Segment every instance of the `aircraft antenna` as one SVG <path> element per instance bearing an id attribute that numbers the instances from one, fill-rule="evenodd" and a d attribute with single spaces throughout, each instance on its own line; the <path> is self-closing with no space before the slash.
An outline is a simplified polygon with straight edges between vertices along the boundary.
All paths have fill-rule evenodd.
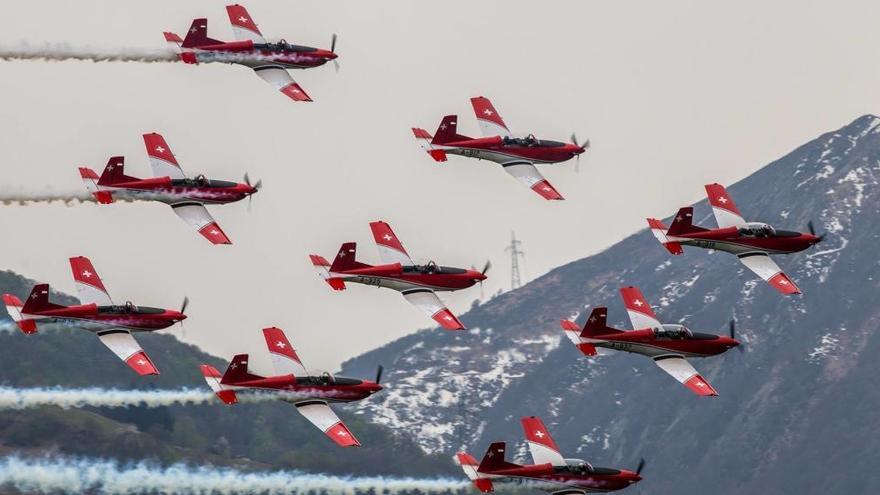
<path id="1" fill-rule="evenodd" d="M 524 258 L 525 253 L 521 249 L 521 242 L 515 236 L 515 232 L 511 231 L 511 241 L 509 245 L 505 250 L 511 253 L 511 290 L 521 287 L 521 281 L 519 265 L 520 256 Z"/>

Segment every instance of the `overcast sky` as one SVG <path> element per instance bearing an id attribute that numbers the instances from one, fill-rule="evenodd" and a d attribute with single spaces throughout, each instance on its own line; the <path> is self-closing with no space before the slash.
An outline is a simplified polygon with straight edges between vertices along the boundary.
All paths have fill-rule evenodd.
<path id="1" fill-rule="evenodd" d="M 343 241 L 357 241 L 362 262 L 379 262 L 367 222 L 388 220 L 414 258 L 465 267 L 491 259 L 495 265 L 484 288 L 487 295 L 509 287 L 509 261 L 503 250 L 513 229 L 523 241 L 526 274 L 531 279 L 559 265 L 597 252 L 645 225 L 645 216 L 664 216 L 702 197 L 705 182 L 732 183 L 813 137 L 876 110 L 880 80 L 880 5 L 876 2 L 656 2 L 290 1 L 251 0 L 245 4 L 267 37 L 327 48 L 333 31 L 338 33 L 339 73 L 330 66 L 292 73 L 316 102 L 293 104 L 242 66 L 180 64 L 1 62 L 0 107 L 5 190 L 74 190 L 81 187 L 76 166 L 102 169 L 110 155 L 123 154 L 129 175 L 151 174 L 140 135 L 153 130 L 164 134 L 186 173 L 239 181 L 245 171 L 265 182 L 249 215 L 245 203 L 208 208 L 236 244 L 212 247 L 161 204 L 3 206 L 0 223 L 7 240 L 0 245 L 3 266 L 73 294 L 67 257 L 89 255 L 116 300 L 131 299 L 140 304 L 176 308 L 185 294 L 192 298 L 185 339 L 226 358 L 237 352 L 264 353 L 260 328 L 273 324 L 284 328 L 308 366 L 333 370 L 345 359 L 432 323 L 395 292 L 353 285 L 337 294 L 316 276 L 307 257 L 312 252 L 331 258 Z M 210 36 L 228 41 L 232 36 L 222 1 L 80 2 L 18 2 L 7 7 L 0 45 L 52 42 L 109 47 L 163 48 L 162 30 L 185 31 L 194 17 L 208 16 Z M 468 98 L 489 96 L 512 130 L 565 141 L 572 131 L 593 142 L 575 175 L 572 162 L 539 168 L 568 200 L 549 203 L 521 186 L 494 164 L 455 157 L 438 165 L 418 147 L 409 129 L 416 125 L 433 132 L 443 115 L 457 113 L 462 134 L 479 135 Z M 481 292 L 476 287 L 441 297 L 460 315 Z"/>

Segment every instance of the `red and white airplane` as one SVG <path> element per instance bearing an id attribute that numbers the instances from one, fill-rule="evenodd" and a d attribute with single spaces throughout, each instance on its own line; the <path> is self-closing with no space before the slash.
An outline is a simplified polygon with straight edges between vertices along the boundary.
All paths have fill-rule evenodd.
<path id="1" fill-rule="evenodd" d="M 313 377 L 307 370 L 281 329 L 273 327 L 263 329 L 263 334 L 277 375 L 266 377 L 248 372 L 248 354 L 235 355 L 223 376 L 211 365 L 201 365 L 202 374 L 210 387 L 223 402 L 230 405 L 238 402 L 238 394 L 274 393 L 281 400 L 292 403 L 303 416 L 322 431 L 332 440 L 342 447 L 360 446 L 359 442 L 329 406 L 328 402 L 349 402 L 366 399 L 382 389 L 379 384 L 383 367 L 378 368 L 375 381 L 333 376 L 327 372 Z"/>
<path id="2" fill-rule="evenodd" d="M 349 282 L 388 288 L 401 292 L 406 300 L 421 309 L 444 328 L 450 330 L 462 330 L 466 328 L 445 306 L 436 295 L 435 291 L 454 291 L 470 287 L 486 279 L 486 273 L 490 267 L 490 263 L 486 263 L 482 271 L 450 267 L 437 265 L 432 261 L 424 265 L 418 265 L 412 260 L 389 225 L 382 221 L 370 223 L 371 230 L 384 264 L 375 266 L 356 261 L 356 243 L 349 242 L 342 245 L 332 265 L 321 255 L 310 255 L 311 260 L 318 273 L 333 289 L 338 291 L 346 288 L 345 282 Z"/>
<path id="3" fill-rule="evenodd" d="M 734 337 L 734 322 L 730 322 L 730 337 L 693 332 L 682 324 L 661 324 L 639 289 L 635 287 L 626 287 L 619 290 L 634 330 L 625 331 L 607 326 L 607 307 L 598 307 L 594 309 L 583 328 L 578 327 L 572 320 L 561 320 L 561 325 L 566 334 L 584 355 L 597 356 L 597 347 L 639 354 L 651 357 L 658 366 L 695 393 L 702 396 L 718 396 L 717 392 L 692 366 L 685 358 L 690 357 L 707 357 L 721 354 L 740 344 Z"/>
<path id="4" fill-rule="evenodd" d="M 506 442 L 496 442 L 491 444 L 481 462 L 477 462 L 475 458 L 466 452 L 457 453 L 456 460 L 470 480 L 483 493 L 493 492 L 497 488 L 501 490 L 531 489 L 549 492 L 555 495 L 567 495 L 614 491 L 626 488 L 638 482 L 642 479 L 640 474 L 645 464 L 642 459 L 635 471 L 598 467 L 580 459 L 567 459 L 562 456 L 559 448 L 539 417 L 522 417 L 522 424 L 533 461 L 532 465 L 520 465 L 505 460 Z"/>
<path id="5" fill-rule="evenodd" d="M 187 318 L 184 312 L 189 300 L 185 298 L 180 311 L 133 305 L 130 301 L 120 305 L 113 302 L 89 258 L 79 256 L 69 260 L 81 305 L 65 306 L 49 302 L 49 284 L 36 285 L 25 303 L 13 294 L 4 294 L 3 299 L 8 313 L 25 334 L 36 333 L 40 325 L 59 324 L 96 333 L 101 342 L 140 375 L 158 375 L 159 371 L 131 334 L 133 332 L 149 332 L 167 328 Z"/>
<path id="6" fill-rule="evenodd" d="M 787 254 L 802 251 L 822 241 L 825 235 L 816 236 L 811 222 L 809 226 L 811 233 L 777 230 L 765 223 L 755 222 L 746 222 L 726 190 L 721 184 L 706 184 L 705 189 L 719 228 L 709 229 L 693 225 L 693 207 L 681 208 L 668 229 L 656 217 L 647 219 L 650 228 L 655 237 L 674 255 L 683 254 L 682 245 L 729 252 L 736 255 L 745 266 L 784 295 L 801 294 L 800 289 L 779 267 L 768 255 L 773 254 Z"/>
<path id="7" fill-rule="evenodd" d="M 563 162 L 580 155 L 589 147 L 589 140 L 579 145 L 576 136 L 572 134 L 570 143 L 537 139 L 534 135 L 530 134 L 523 137 L 514 137 L 489 100 L 483 96 L 470 99 L 483 136 L 479 138 L 466 137 L 457 133 L 457 116 L 451 115 L 444 117 L 433 137 L 426 130 L 419 128 L 412 128 L 414 135 L 431 157 L 438 162 L 446 162 L 448 154 L 487 160 L 501 164 L 506 172 L 543 197 L 548 200 L 563 200 L 562 196 L 538 171 L 534 164 L 547 164 Z"/>
<path id="8" fill-rule="evenodd" d="M 210 38 L 207 34 L 207 18 L 195 19 L 184 40 L 172 32 L 164 32 L 165 39 L 179 55 L 180 60 L 188 64 L 194 64 L 215 62 L 240 64 L 251 68 L 262 79 L 295 101 L 313 101 L 306 92 L 291 77 L 286 69 L 306 69 L 321 66 L 338 58 L 335 52 L 336 34 L 332 36 L 330 50 L 290 44 L 283 40 L 273 44 L 266 40 L 244 6 L 236 4 L 226 7 L 236 41 L 226 42 Z"/>
<path id="9" fill-rule="evenodd" d="M 107 204 L 118 201 L 150 200 L 169 204 L 174 212 L 213 244 L 231 244 L 230 240 L 206 209 L 205 204 L 222 204 L 236 202 L 250 197 L 261 189 L 261 180 L 251 186 L 249 178 L 245 173 L 245 183 L 208 179 L 203 175 L 198 175 L 194 178 L 187 178 L 161 134 L 152 133 L 142 135 L 154 174 L 153 178 L 137 178 L 126 175 L 124 171 L 124 157 L 119 156 L 110 158 L 101 176 L 90 168 L 79 167 L 80 175 L 88 190 L 100 204 Z"/>

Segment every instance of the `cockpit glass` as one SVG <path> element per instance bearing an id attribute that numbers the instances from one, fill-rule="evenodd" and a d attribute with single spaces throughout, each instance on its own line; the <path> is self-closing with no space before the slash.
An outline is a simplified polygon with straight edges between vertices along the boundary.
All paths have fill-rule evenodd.
<path id="1" fill-rule="evenodd" d="M 755 222 L 751 222 L 740 228 L 739 233 L 744 236 L 753 237 L 770 237 L 775 235 L 775 229 L 768 224 Z"/>
<path id="2" fill-rule="evenodd" d="M 692 337 L 692 332 L 686 327 L 682 325 L 672 324 L 668 324 L 653 329 L 655 337 L 661 339 L 680 340 L 687 339 Z"/>

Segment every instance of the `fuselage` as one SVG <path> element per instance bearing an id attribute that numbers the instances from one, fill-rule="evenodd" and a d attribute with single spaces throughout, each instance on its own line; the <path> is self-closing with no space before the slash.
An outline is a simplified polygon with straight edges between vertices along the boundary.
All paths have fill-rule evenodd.
<path id="1" fill-rule="evenodd" d="M 442 150 L 448 154 L 458 155 L 472 158 L 483 159 L 502 164 L 517 161 L 526 161 L 532 163 L 558 163 L 566 161 L 584 152 L 585 148 L 573 144 L 554 141 L 542 140 L 527 141 L 523 139 L 507 138 L 496 136 L 454 141 L 441 144 L 433 144 L 434 148 Z"/>
<path id="2" fill-rule="evenodd" d="M 380 385 L 372 381 L 343 377 L 336 377 L 328 375 L 295 377 L 291 375 L 285 375 L 268 377 L 252 376 L 249 380 L 238 381 L 233 384 L 224 384 L 224 386 L 239 393 L 243 391 L 252 391 L 256 393 L 278 393 L 279 399 L 295 402 L 310 398 L 325 400 L 329 402 L 347 402 L 361 400 L 371 396 L 382 389 Z"/>
<path id="3" fill-rule="evenodd" d="M 206 204 L 221 204 L 237 202 L 255 193 L 259 190 L 248 184 L 217 180 L 203 179 L 172 179 L 168 177 L 129 180 L 101 186 L 101 190 L 97 194 L 99 201 L 101 192 L 108 191 L 113 201 L 140 200 L 149 200 L 172 204 L 184 203 L 190 201 Z"/>
<path id="4" fill-rule="evenodd" d="M 742 229 L 735 227 L 727 227 L 673 235 L 667 234 L 668 240 L 683 245 L 722 251 L 738 255 L 754 252 L 759 252 L 771 254 L 786 254 L 802 251 L 818 243 L 822 240 L 813 234 L 780 230 L 775 230 L 764 232 L 753 232 L 748 229 Z"/>
<path id="5" fill-rule="evenodd" d="M 113 306 L 98 306 L 94 304 L 62 307 L 38 311 L 33 313 L 22 312 L 23 318 L 35 320 L 39 324 L 58 324 L 95 332 L 116 328 L 125 329 L 134 332 L 140 332 L 153 331 L 167 328 L 185 319 L 186 315 L 178 311 L 165 309 L 131 305 Z"/>
<path id="6" fill-rule="evenodd" d="M 693 332 L 680 325 L 665 325 L 655 329 L 650 328 L 593 336 L 589 338 L 581 337 L 581 342 L 604 348 L 644 355 L 652 358 L 669 355 L 679 355 L 687 357 L 706 357 L 720 354 L 739 345 L 738 341 L 729 337 L 710 334 Z"/>
<path id="7" fill-rule="evenodd" d="M 577 472 L 569 466 L 553 468 L 553 472 L 544 474 L 534 474 L 527 476 L 508 476 L 492 477 L 491 479 L 496 491 L 514 491 L 518 489 L 529 489 L 557 493 L 563 492 L 568 489 L 592 492 L 608 492 L 624 489 L 636 483 L 642 479 L 640 475 L 632 471 L 598 467 L 594 467 L 590 470 Z M 523 466 L 527 469 L 531 466 Z"/>
<path id="8" fill-rule="evenodd" d="M 467 288 L 486 278 L 480 271 L 435 265 L 413 266 L 402 266 L 398 264 L 371 266 L 338 272 L 330 272 L 331 276 L 349 282 L 386 288 L 403 292 L 418 289 L 427 289 L 435 291 L 453 291 Z"/>
<path id="9" fill-rule="evenodd" d="M 337 54 L 327 50 L 304 46 L 289 44 L 285 42 L 260 44 L 249 40 L 244 41 L 224 42 L 192 48 L 181 54 L 181 58 L 184 62 L 193 63 L 210 63 L 215 62 L 240 64 L 253 68 L 268 65 L 276 65 L 291 69 L 304 69 L 317 67 L 337 58 Z"/>

